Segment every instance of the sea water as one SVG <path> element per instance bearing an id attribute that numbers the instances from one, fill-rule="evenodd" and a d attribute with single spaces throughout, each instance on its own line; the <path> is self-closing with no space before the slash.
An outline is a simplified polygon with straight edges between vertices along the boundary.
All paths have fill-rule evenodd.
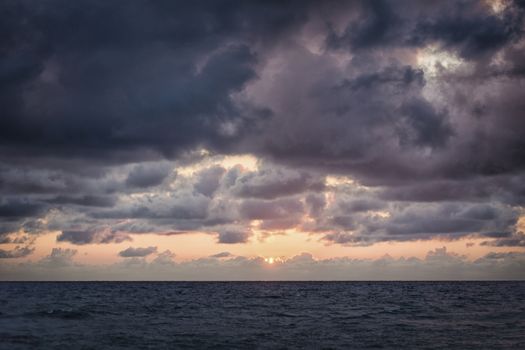
<path id="1" fill-rule="evenodd" d="M 408 349 L 525 349 L 525 282 L 52 282 L 10 283 L 0 283 L 0 349 L 156 349 L 169 348 L 192 349 Z"/>

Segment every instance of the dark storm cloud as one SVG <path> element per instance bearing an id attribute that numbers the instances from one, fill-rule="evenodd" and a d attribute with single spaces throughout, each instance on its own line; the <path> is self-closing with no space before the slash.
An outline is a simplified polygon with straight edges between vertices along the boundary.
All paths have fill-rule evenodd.
<path id="1" fill-rule="evenodd" d="M 243 128 L 244 122 L 229 97 L 255 76 L 254 65 L 256 58 L 248 44 L 259 42 L 267 44 L 305 18 L 305 7 L 293 3 L 271 4 L 236 1 L 223 1 L 219 3 L 184 3 L 137 1 L 132 4 L 125 2 L 78 1 L 74 3 L 58 0 L 36 5 L 31 1 L 3 3 L 1 14 L 3 40 L 0 48 L 3 54 L 0 63 L 0 99 L 4 115 L 0 123 L 1 146 L 9 149 L 17 147 L 17 153 L 58 155 L 101 156 L 114 152 L 152 148 L 165 154 L 174 154 L 200 143 L 219 146 L 232 136 L 221 135 L 222 125 L 231 120 L 236 121 L 237 128 Z"/>
<path id="2" fill-rule="evenodd" d="M 119 252 L 119 256 L 127 258 L 140 257 L 144 257 L 152 254 L 156 252 L 157 252 L 157 247 L 151 246 L 150 247 L 144 248 L 134 248 L 130 247 L 126 249 Z"/>
<path id="3" fill-rule="evenodd" d="M 412 1 L 286 2 L 230 1 L 209 2 L 133 1 L 48 1 L 43 3 L 26 0 L 0 4 L 0 108 L 0 234 L 37 234 L 46 230 L 61 231 L 56 240 L 73 244 L 112 243 L 130 239 L 129 233 L 205 232 L 216 235 L 219 243 L 243 243 L 251 238 L 250 222 L 257 219 L 260 230 L 281 231 L 296 227 L 323 234 L 326 240 L 343 244 L 371 244 L 382 241 L 485 236 L 488 245 L 520 247 L 522 240 L 515 226 L 525 204 L 524 39 L 524 5 L 518 1 L 504 1 L 499 9 L 484 1 Z M 257 171 L 240 165 L 229 167 L 209 160 L 226 154 L 252 153 L 259 159 Z M 354 185 L 330 184 L 327 175 L 349 176 Z M 177 168 L 195 165 L 190 176 Z"/>
<path id="4" fill-rule="evenodd" d="M 309 191 L 321 191 L 325 188 L 324 179 L 319 177 L 315 177 L 308 173 L 304 172 L 294 172 L 284 169 L 264 169 L 255 173 L 250 173 L 237 179 L 236 187 L 233 190 L 239 197 L 250 198 L 273 199 L 279 197 L 297 194 Z"/>
<path id="5" fill-rule="evenodd" d="M 392 84 L 399 87 L 410 87 L 410 85 L 414 83 L 421 86 L 425 85 L 424 72 L 420 69 L 415 69 L 409 66 L 401 67 L 397 67 L 387 67 L 381 71 L 363 74 L 349 80 L 345 80 L 336 88 L 341 89 L 349 89 L 353 90 L 368 89 L 380 86 L 384 84 Z"/>
<path id="6" fill-rule="evenodd" d="M 273 111 L 272 130 L 263 140 L 263 153 L 291 166 L 307 166 L 349 174 L 368 184 L 385 185 L 401 182 L 422 182 L 428 179 L 457 178 L 504 174 L 524 170 L 523 137 L 525 127 L 520 118 L 523 101 L 518 75 L 519 59 L 515 52 L 522 50 L 523 10 L 518 8 L 516 3 L 508 2 L 501 13 L 496 13 L 485 2 L 405 2 L 399 3 L 379 1 L 353 3 L 348 11 L 337 8 L 348 16 L 326 15 L 324 19 L 334 26 L 328 36 L 328 52 L 349 52 L 348 65 L 338 72 L 330 56 L 319 57 L 306 50 L 294 48 L 283 54 L 291 63 L 272 75 L 273 90 L 269 97 L 258 98 L 255 93 L 268 88 L 262 81 L 254 90 L 254 99 L 268 103 Z M 417 60 L 425 54 L 424 50 L 433 50 L 443 56 L 435 56 L 430 66 L 417 67 Z M 451 57 L 473 67 L 452 69 L 446 66 L 446 57 Z M 497 78 L 501 71 L 515 72 L 510 81 Z M 495 64 L 489 60 L 498 55 L 505 58 L 503 64 Z M 445 23 L 448 18 L 452 23 L 440 32 L 437 23 Z M 313 71 L 313 66 L 320 74 L 305 75 L 300 72 Z M 337 34 L 341 25 L 347 29 Z M 427 30 L 419 30 L 426 22 Z M 399 62 L 411 62 L 409 67 Z"/>
<path id="7" fill-rule="evenodd" d="M 497 230 L 498 227 L 505 229 L 509 226 L 516 223 L 517 217 L 513 216 L 509 218 L 504 217 L 505 212 L 501 213 L 502 217 L 500 223 L 497 211 L 492 207 L 484 208 L 470 207 L 450 205 L 444 205 L 436 208 L 421 209 L 417 208 L 411 208 L 401 213 L 397 216 L 388 221 L 387 227 L 385 227 L 386 233 L 390 235 L 406 235 L 408 236 L 420 234 L 458 234 L 484 231 L 489 230 Z"/>
<path id="8" fill-rule="evenodd" d="M 131 240 L 130 236 L 121 232 L 113 231 L 106 229 L 100 229 L 98 230 L 74 230 L 62 231 L 56 238 L 57 242 L 67 242 L 78 245 L 89 244 L 96 244 L 119 243 Z"/>
<path id="9" fill-rule="evenodd" d="M 401 24 L 400 19 L 394 10 L 395 5 L 387 1 L 368 1 L 361 3 L 357 9 L 361 15 L 357 20 L 348 24 L 342 35 L 338 35 L 332 31 L 327 38 L 328 45 L 332 48 L 341 48 L 347 46 L 357 50 L 387 44 L 393 41 L 399 40 L 399 33 L 396 29 L 396 25 Z"/>
<path id="10" fill-rule="evenodd" d="M 494 240 L 490 241 L 485 241 L 481 242 L 481 245 L 497 247 L 525 247 L 525 235 L 524 233 L 520 231 L 513 235 L 506 235 L 509 237 L 500 237 Z"/>
<path id="11" fill-rule="evenodd" d="M 456 51 L 471 59 L 490 51 L 504 50 L 521 37 L 523 11 L 513 2 L 499 15 L 492 13 L 490 7 L 482 2 L 462 1 L 429 3 L 380 1 L 318 4 L 322 11 L 304 2 L 275 3 L 227 1 L 216 3 L 175 4 L 168 2 L 66 2 L 56 0 L 37 7 L 30 0 L 3 4 L 3 45 L 1 102 L 4 110 L 0 139 L 5 149 L 28 154 L 49 154 L 54 156 L 109 157 L 110 152 L 134 150 L 137 158 L 145 156 L 138 149 L 150 148 L 170 156 L 200 144 L 221 150 L 229 143 L 235 144 L 254 121 L 232 101 L 231 93 L 239 91 L 258 76 L 258 69 L 270 52 L 270 43 L 276 45 L 283 40 L 294 41 L 303 25 L 318 18 L 335 26 L 335 14 L 347 14 L 342 35 L 322 27 L 317 34 L 326 38 L 329 49 L 354 49 L 357 77 L 342 80 L 353 81 L 352 89 L 360 86 L 391 85 L 392 81 L 402 82 L 403 86 L 421 85 L 424 78 L 421 70 L 406 65 L 403 69 L 372 65 L 378 60 L 368 49 L 379 50 L 378 55 L 388 55 L 390 47 L 417 48 L 437 42 L 446 50 Z M 398 138 L 419 146 L 439 147 L 445 145 L 453 133 L 446 115 L 418 94 L 372 108 L 376 100 L 397 98 L 379 89 L 366 92 L 379 98 L 359 96 L 359 92 L 336 98 L 350 103 L 329 106 L 335 102 L 323 95 L 325 106 L 341 113 L 346 110 L 354 115 L 333 126 L 365 124 L 353 133 L 327 138 L 333 131 L 321 127 L 317 144 L 299 144 L 300 148 L 279 146 L 281 141 L 262 150 L 286 158 L 302 151 L 305 156 L 313 148 L 327 158 L 343 156 L 347 160 L 375 155 L 363 153 L 369 145 L 360 143 L 360 134 L 373 135 L 392 121 L 386 110 L 393 108 L 402 117 L 401 123 L 393 123 L 394 129 L 400 128 Z M 347 139 L 347 147 L 328 146 L 343 136 Z M 139 186 L 161 180 L 136 179 Z M 357 108 L 353 101 L 365 102 L 364 108 Z M 303 123 L 290 123 L 295 129 L 304 127 Z M 273 114 L 272 106 L 259 106 Z M 376 171 L 373 164 L 365 165 L 372 172 Z M 355 165 L 356 172 L 368 172 Z M 378 142 L 373 136 L 369 142 Z"/>
<path id="12" fill-rule="evenodd" d="M 307 207 L 309 211 L 309 215 L 313 217 L 319 217 L 321 214 L 326 205 L 326 200 L 324 196 L 325 195 L 320 195 L 310 194 L 306 196 L 305 201 Z"/>
<path id="13" fill-rule="evenodd" d="M 48 200 L 49 203 L 56 204 L 71 204 L 83 206 L 104 207 L 110 207 L 114 206 L 116 202 L 116 198 L 113 196 L 84 195 L 78 196 L 72 196 L 60 195 Z"/>
<path id="14" fill-rule="evenodd" d="M 323 67 L 330 72 L 314 81 L 305 81 L 291 95 L 285 80 L 301 79 L 301 71 L 318 65 L 317 58 L 306 55 L 304 66 L 291 66 L 282 71 L 283 82 L 278 82 L 274 94 L 268 102 L 277 106 L 284 105 L 284 109 L 271 120 L 272 132 L 262 136 L 265 152 L 277 160 L 293 166 L 311 166 L 324 171 L 350 173 L 368 181 L 401 178 L 411 179 L 427 172 L 425 162 L 421 169 L 417 169 L 413 160 L 409 158 L 413 155 L 421 156 L 425 151 L 438 153 L 448 146 L 454 133 L 451 129 L 449 113 L 431 106 L 429 101 L 422 95 L 422 83 L 417 79 L 404 79 L 404 73 L 396 74 L 396 79 L 392 78 L 392 71 L 407 71 L 395 64 L 374 74 L 386 74 L 386 78 L 376 78 L 367 84 L 363 79 L 370 79 L 370 73 L 361 73 L 350 81 L 358 81 L 347 86 L 348 79 L 340 83 L 334 83 L 338 78 L 332 67 Z M 350 86 L 360 86 L 357 90 Z"/>
<path id="15" fill-rule="evenodd" d="M 87 244 L 92 243 L 94 236 L 96 232 L 94 231 L 64 231 L 58 236 L 57 237 L 57 241 L 67 241 L 76 244 Z"/>
<path id="16" fill-rule="evenodd" d="M 301 222 L 301 218 L 297 216 L 293 217 L 286 218 L 270 219 L 263 220 L 259 227 L 259 228 L 263 230 L 276 231 L 280 231 L 293 228 L 298 226 Z M 279 234 L 279 232 L 276 233 Z"/>
<path id="17" fill-rule="evenodd" d="M 23 223 L 19 221 L 7 220 L 3 220 L 1 221 L 0 222 L 0 234 L 4 235 L 7 234 L 17 231 Z"/>
<path id="18" fill-rule="evenodd" d="M 218 243 L 228 244 L 247 243 L 248 239 L 252 234 L 249 230 L 243 229 L 226 229 L 218 231 Z"/>
<path id="19" fill-rule="evenodd" d="M 523 11 L 518 10 L 519 1 L 514 1 L 514 6 L 499 16 L 490 15 L 479 1 L 451 3 L 438 11 L 435 17 L 417 22 L 412 41 L 418 44 L 428 41 L 437 41 L 446 47 L 453 48 L 464 58 L 471 59 L 494 52 L 522 34 L 522 27 Z"/>
<path id="20" fill-rule="evenodd" d="M 164 179 L 169 175 L 170 169 L 168 166 L 164 165 L 157 166 L 137 165 L 130 172 L 126 180 L 126 185 L 133 187 L 145 188 L 160 185 Z"/>
<path id="21" fill-rule="evenodd" d="M 386 188 L 381 192 L 380 197 L 385 200 L 428 202 L 441 201 L 459 201 L 466 200 L 478 202 L 489 198 L 492 200 L 502 202 L 511 205 L 521 205 L 525 204 L 525 188 L 523 175 L 508 174 L 508 175 L 470 178 L 468 181 L 451 179 L 426 181 L 422 183 L 417 183 Z"/>
<path id="22" fill-rule="evenodd" d="M 364 212 L 372 210 L 379 210 L 385 208 L 386 203 L 376 200 L 372 198 L 361 198 L 348 201 L 342 201 L 338 204 L 342 211 L 347 212 Z"/>
<path id="23" fill-rule="evenodd" d="M 45 214 L 48 208 L 45 204 L 26 197 L 14 198 L 10 197 L 0 199 L 0 234 L 8 234 L 16 231 L 29 225 L 32 220 Z M 29 226 L 26 231 L 32 231 Z"/>
<path id="24" fill-rule="evenodd" d="M 300 200 L 292 198 L 285 198 L 287 199 L 267 200 L 244 200 L 240 206 L 240 213 L 242 217 L 251 220 L 265 220 L 289 218 L 292 216 L 303 214 L 305 208 Z"/>
<path id="25" fill-rule="evenodd" d="M 423 99 L 414 99 L 404 103 L 400 111 L 403 115 L 402 123 L 407 125 L 401 131 L 400 140 L 402 144 L 408 142 L 413 143 L 419 146 L 429 146 L 433 148 L 441 147 L 446 145 L 447 141 L 452 135 L 452 130 L 446 118 L 436 111 L 429 102 Z"/>
<path id="26" fill-rule="evenodd" d="M 216 166 L 206 169 L 202 170 L 197 176 L 197 180 L 194 185 L 194 189 L 198 192 L 210 198 L 220 186 L 220 181 L 226 170 L 220 166 Z"/>
<path id="27" fill-rule="evenodd" d="M 324 240 L 341 244 L 352 245 L 368 245 L 384 241 L 405 241 L 424 240 L 439 238 L 450 240 L 468 237 L 475 237 L 496 240 L 488 241 L 485 245 L 494 244 L 498 241 L 511 243 L 519 241 L 520 233 L 517 233 L 521 209 L 500 203 L 450 202 L 445 201 L 415 202 L 384 200 L 380 198 L 381 191 L 357 190 L 347 193 L 342 188 L 333 194 L 331 202 L 323 211 L 321 215 L 312 217 L 314 224 L 303 224 L 304 229 L 316 232 L 324 233 Z"/>
<path id="28" fill-rule="evenodd" d="M 388 47 L 421 47 L 433 43 L 437 43 L 448 49 L 455 50 L 463 57 L 469 59 L 475 59 L 480 56 L 493 53 L 513 40 L 518 39 L 522 32 L 523 11 L 518 0 L 505 3 L 509 6 L 498 16 L 492 13 L 488 3 L 480 1 L 422 2 L 412 1 L 398 2 L 382 0 L 358 2 L 352 9 L 359 14 L 352 19 L 341 34 L 337 34 L 332 27 L 327 38 L 327 43 L 330 48 L 337 49 L 345 48 L 354 50 L 373 49 Z"/>
<path id="29" fill-rule="evenodd" d="M 0 219 L 15 219 L 24 217 L 28 217 L 37 215 L 44 210 L 45 206 L 41 204 L 36 202 L 32 202 L 24 199 L 4 199 L 0 201 Z"/>
<path id="30" fill-rule="evenodd" d="M 179 195 L 175 194 L 167 197 L 158 195 L 154 195 L 147 199 L 138 201 L 118 208 L 91 212 L 89 215 L 96 219 L 128 219 L 126 218 L 161 220 L 164 219 L 206 219 L 209 202 L 208 197 L 200 196 Z"/>
<path id="31" fill-rule="evenodd" d="M 107 194 L 120 190 L 122 186 L 114 179 L 110 179 L 112 168 L 94 165 L 77 159 L 66 160 L 68 159 L 53 160 L 48 158 L 32 158 L 22 157 L 18 159 L 11 154 L 10 159 L 4 159 L 5 163 L 0 163 L 0 192 L 7 195 L 18 194 L 39 195 L 48 197 L 60 194 L 65 196 L 80 195 L 91 196 Z M 9 157 L 7 154 L 0 153 L 2 158 Z"/>

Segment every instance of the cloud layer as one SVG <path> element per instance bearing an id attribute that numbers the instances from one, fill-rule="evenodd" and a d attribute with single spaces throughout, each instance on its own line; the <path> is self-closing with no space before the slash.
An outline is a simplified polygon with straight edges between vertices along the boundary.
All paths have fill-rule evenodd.
<path id="1" fill-rule="evenodd" d="M 0 275 L 2 280 L 68 280 L 72 279 L 79 280 L 217 280 L 450 280 L 521 279 L 525 278 L 525 253 L 492 253 L 473 261 L 468 261 L 465 257 L 449 252 L 443 247 L 428 252 L 424 259 L 410 258 L 394 259 L 388 256 L 376 260 L 366 259 L 337 258 L 318 260 L 306 253 L 285 259 L 277 259 L 273 264 L 269 264 L 262 258 L 231 257 L 230 254 L 220 253 L 215 256 L 182 262 L 175 262 L 173 253 L 169 251 L 160 252 L 154 259 L 146 260 L 141 257 L 127 257 L 121 262 L 104 266 L 78 264 L 74 262 L 75 250 L 55 248 L 51 254 L 36 262 L 16 265 L 0 265 Z"/>
<path id="2" fill-rule="evenodd" d="M 275 234 L 302 232 L 326 243 L 365 246 L 380 242 L 483 237 L 483 245 L 516 249 L 524 246 L 522 218 L 525 204 L 525 130 L 523 81 L 525 76 L 525 8 L 522 1 L 469 1 L 431 2 L 409 1 L 290 2 L 229 1 L 175 4 L 169 1 L 103 2 L 54 0 L 39 4 L 26 0 L 0 4 L 0 22 L 4 39 L 0 44 L 0 225 L 0 258 L 30 257 L 37 235 L 56 231 L 57 241 L 76 245 L 121 243 L 143 233 L 167 235 L 203 232 L 215 236 L 218 244 L 245 244 Z M 119 253 L 130 258 L 155 253 L 131 248 Z M 250 155 L 256 165 L 230 160 L 239 155 Z"/>

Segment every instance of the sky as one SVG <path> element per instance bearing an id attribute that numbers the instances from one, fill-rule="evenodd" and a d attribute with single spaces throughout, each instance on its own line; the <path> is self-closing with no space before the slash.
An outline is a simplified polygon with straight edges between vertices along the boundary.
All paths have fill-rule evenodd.
<path id="1" fill-rule="evenodd" d="M 446 280 L 525 279 L 525 2 L 520 0 L 436 1 L 145 1 L 24 0 L 0 2 L 0 280 Z"/>

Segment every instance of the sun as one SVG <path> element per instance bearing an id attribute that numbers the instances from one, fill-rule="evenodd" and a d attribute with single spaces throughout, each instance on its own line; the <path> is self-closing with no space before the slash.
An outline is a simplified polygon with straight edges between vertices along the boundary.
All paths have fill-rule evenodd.
<path id="1" fill-rule="evenodd" d="M 264 259 L 266 263 L 270 264 L 274 264 L 275 260 L 273 257 L 269 257 Z"/>

